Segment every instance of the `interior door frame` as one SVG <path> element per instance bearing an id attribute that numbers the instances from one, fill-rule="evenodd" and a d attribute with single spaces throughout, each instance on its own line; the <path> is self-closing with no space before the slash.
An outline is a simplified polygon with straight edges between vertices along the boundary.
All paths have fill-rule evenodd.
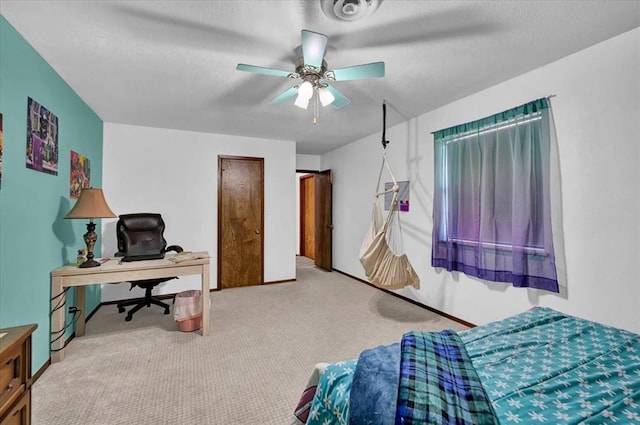
<path id="1" fill-rule="evenodd" d="M 319 171 L 314 177 L 315 189 L 315 252 L 314 265 L 323 269 L 329 272 L 333 270 L 332 260 L 333 226 L 333 218 L 332 209 L 333 205 L 332 192 L 332 188 L 333 174 L 331 169 Z"/>
<path id="2" fill-rule="evenodd" d="M 217 222 L 217 285 L 220 290 L 224 289 L 222 283 L 222 240 L 221 235 L 222 219 L 221 215 L 222 205 L 222 166 L 223 160 L 246 160 L 259 162 L 261 166 L 261 177 L 260 175 L 261 187 L 260 240 L 261 263 L 260 280 L 259 285 L 264 285 L 264 263 L 265 259 L 264 246 L 264 202 L 265 198 L 264 177 L 264 157 L 256 157 L 229 155 L 218 155 L 218 169 Z"/>
<path id="3" fill-rule="evenodd" d="M 310 258 L 306 249 L 306 232 L 310 227 L 306 220 L 305 207 L 309 207 L 308 203 L 305 200 L 305 193 L 306 189 L 303 183 L 303 180 L 314 178 L 313 184 L 315 185 L 315 172 L 308 172 L 298 178 L 299 196 L 299 246 L 298 248 L 301 256 L 306 256 Z M 314 244 L 315 242 L 315 222 L 314 224 Z M 313 207 L 315 215 L 315 203 Z M 313 190 L 315 193 L 315 188 Z M 315 251 L 314 256 L 315 258 Z"/>
<path id="4" fill-rule="evenodd" d="M 329 231 L 329 240 L 324 242 L 329 244 L 328 263 L 324 265 L 327 267 L 322 267 L 317 264 L 318 258 L 318 252 L 319 250 L 316 244 L 314 264 L 328 271 L 332 271 L 332 241 L 333 243 L 332 233 L 333 229 L 332 214 L 331 212 L 329 219 L 330 223 L 324 223 L 329 226 L 328 233 Z M 296 169 L 296 173 L 305 174 L 312 174 L 315 176 L 314 180 L 317 180 L 317 176 L 329 174 L 329 182 L 332 187 L 332 172 L 330 169 L 326 170 L 306 170 Z M 321 239 L 318 234 L 317 227 L 319 223 L 318 217 L 320 210 L 316 205 L 315 212 L 316 222 L 315 239 L 317 244 L 323 242 L 317 242 Z M 302 226 L 303 212 L 301 209 L 299 212 L 299 217 L 301 221 L 300 226 Z M 299 244 L 302 245 L 303 241 L 303 235 L 300 228 L 300 237 Z M 318 200 L 318 193 L 315 193 L 316 203 Z M 303 201 L 300 199 L 298 204 L 301 206 Z M 314 190 L 317 191 L 317 182 Z M 302 177 L 301 175 L 298 179 L 298 183 Z M 300 198 L 303 197 L 300 193 Z M 330 207 L 332 211 L 332 204 Z M 302 254 L 302 248 L 301 251 L 301 256 Z M 331 199 L 332 195 L 330 195 Z"/>

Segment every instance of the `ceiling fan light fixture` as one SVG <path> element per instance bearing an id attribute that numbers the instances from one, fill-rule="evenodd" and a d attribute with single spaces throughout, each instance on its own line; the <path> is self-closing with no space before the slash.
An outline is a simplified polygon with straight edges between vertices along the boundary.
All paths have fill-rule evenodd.
<path id="1" fill-rule="evenodd" d="M 306 99 L 302 97 L 298 96 L 297 98 L 296 96 L 296 101 L 292 103 L 295 105 L 299 108 L 306 109 L 309 105 L 309 99 Z"/>
<path id="2" fill-rule="evenodd" d="M 325 87 L 321 87 L 319 88 L 318 89 L 318 96 L 321 103 L 323 107 L 325 107 L 331 104 L 335 101 L 335 98 L 333 94 Z"/>
<path id="3" fill-rule="evenodd" d="M 298 95 L 294 103 L 294 105 L 298 107 L 306 110 L 308 106 L 310 99 L 311 98 L 307 98 L 300 95 Z"/>
<path id="4" fill-rule="evenodd" d="M 299 86 L 298 91 L 298 97 L 308 100 L 313 96 L 313 84 L 309 81 L 305 81 Z"/>
<path id="5" fill-rule="evenodd" d="M 354 21 L 363 18 L 372 14 L 378 9 L 383 0 L 320 0 L 322 9 L 326 16 L 332 19 L 342 21 Z"/>

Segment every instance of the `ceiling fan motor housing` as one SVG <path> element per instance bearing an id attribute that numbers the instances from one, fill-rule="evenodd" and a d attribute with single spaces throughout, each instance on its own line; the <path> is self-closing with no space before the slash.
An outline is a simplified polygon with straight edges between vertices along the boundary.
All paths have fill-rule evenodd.
<path id="1" fill-rule="evenodd" d="M 305 81 L 309 81 L 315 86 L 319 86 L 319 80 L 326 78 L 325 74 L 327 74 L 327 64 L 324 59 L 320 68 L 315 67 L 304 64 L 304 58 L 300 57 L 296 62 L 296 73 L 291 75 L 294 78 L 299 78 Z"/>
<path id="2" fill-rule="evenodd" d="M 342 21 L 354 21 L 372 15 L 378 8 L 383 0 L 320 0 L 323 12 L 331 19 Z"/>

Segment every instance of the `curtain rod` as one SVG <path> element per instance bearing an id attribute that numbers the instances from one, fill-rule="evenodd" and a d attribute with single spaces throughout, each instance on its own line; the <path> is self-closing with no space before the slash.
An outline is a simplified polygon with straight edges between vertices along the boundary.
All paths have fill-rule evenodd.
<path id="1" fill-rule="evenodd" d="M 557 96 L 556 95 L 556 94 L 551 94 L 547 96 L 544 98 L 549 99 Z M 441 130 L 436 130 L 438 131 L 434 131 L 430 132 L 430 134 L 434 134 L 439 131 Z"/>

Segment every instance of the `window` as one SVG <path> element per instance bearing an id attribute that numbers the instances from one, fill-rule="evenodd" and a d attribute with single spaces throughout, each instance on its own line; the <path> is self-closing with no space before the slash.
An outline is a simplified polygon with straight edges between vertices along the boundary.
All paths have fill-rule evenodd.
<path id="1" fill-rule="evenodd" d="M 511 283 L 519 287 L 529 287 L 558 292 L 551 224 L 550 185 L 550 142 L 549 105 L 547 99 L 543 98 L 477 121 L 460 125 L 434 133 L 435 151 L 435 182 L 432 266 L 445 268 L 450 271 L 457 271 L 486 280 Z"/>

